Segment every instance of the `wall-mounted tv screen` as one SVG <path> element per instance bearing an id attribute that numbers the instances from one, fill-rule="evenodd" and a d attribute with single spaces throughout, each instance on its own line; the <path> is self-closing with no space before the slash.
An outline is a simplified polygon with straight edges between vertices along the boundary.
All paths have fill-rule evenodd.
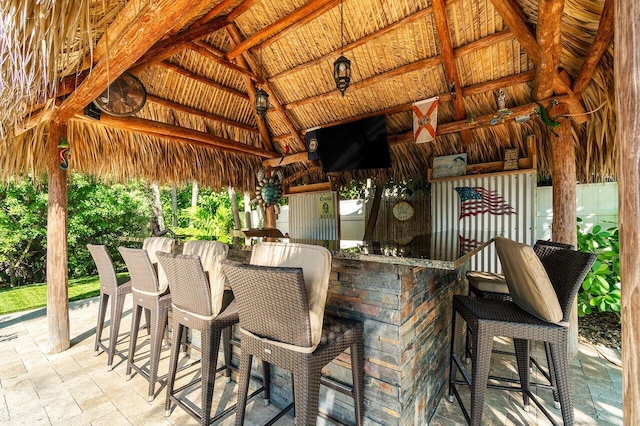
<path id="1" fill-rule="evenodd" d="M 333 172 L 366 169 L 389 168 L 391 164 L 390 153 L 387 137 L 386 116 L 378 116 L 340 125 L 315 130 L 317 142 L 317 148 L 324 172 Z"/>

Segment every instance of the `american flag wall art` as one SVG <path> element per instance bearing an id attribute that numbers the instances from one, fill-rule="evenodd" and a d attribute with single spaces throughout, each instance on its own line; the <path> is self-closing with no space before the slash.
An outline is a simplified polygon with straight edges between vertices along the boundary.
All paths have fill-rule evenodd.
<path id="1" fill-rule="evenodd" d="M 459 220 L 469 216 L 475 216 L 480 214 L 489 213 L 493 215 L 509 215 L 516 214 L 515 210 L 505 201 L 503 197 L 496 192 L 482 187 L 456 187 L 455 190 L 460 197 L 461 202 Z"/>

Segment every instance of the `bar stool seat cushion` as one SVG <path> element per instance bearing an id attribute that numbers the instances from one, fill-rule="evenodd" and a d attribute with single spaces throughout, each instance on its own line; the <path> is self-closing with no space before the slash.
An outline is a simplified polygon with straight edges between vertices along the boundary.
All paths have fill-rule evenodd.
<path id="1" fill-rule="evenodd" d="M 504 275 L 482 271 L 468 271 L 466 275 L 469 285 L 483 292 L 487 292 L 505 294 L 509 294 L 509 289 Z"/>
<path id="2" fill-rule="evenodd" d="M 302 267 L 309 308 L 309 319 L 310 317 L 312 352 L 317 346 L 321 340 L 325 306 L 328 289 L 329 274 L 331 267 L 331 254 L 325 247 L 303 244 L 292 244 L 263 242 L 254 246 L 250 262 L 251 265 L 281 267 Z M 307 261 L 314 258 L 313 262 Z"/>
<path id="3" fill-rule="evenodd" d="M 150 237 L 144 239 L 142 248 L 146 250 L 150 260 L 153 265 L 157 265 L 157 270 L 159 285 L 158 293 L 149 295 L 160 295 L 166 292 L 168 288 L 168 281 L 166 275 L 158 263 L 156 252 L 166 252 L 171 253 L 174 247 L 174 240 L 166 237 Z"/>
<path id="4" fill-rule="evenodd" d="M 509 292 L 514 302 L 524 310 L 545 321 L 552 323 L 559 323 L 563 318 L 563 313 L 557 295 L 542 263 L 532 247 L 501 237 L 495 237 L 496 249 L 502 265 Z"/>
<path id="5" fill-rule="evenodd" d="M 221 312 L 223 304 L 224 289 L 226 278 L 222 270 L 221 261 L 227 258 L 228 250 L 228 246 L 222 243 L 215 241 L 188 241 L 184 243 L 183 250 L 183 255 L 195 255 L 199 256 L 203 268 L 207 276 L 211 292 L 211 298 L 212 312 L 213 316 L 217 315 Z"/>

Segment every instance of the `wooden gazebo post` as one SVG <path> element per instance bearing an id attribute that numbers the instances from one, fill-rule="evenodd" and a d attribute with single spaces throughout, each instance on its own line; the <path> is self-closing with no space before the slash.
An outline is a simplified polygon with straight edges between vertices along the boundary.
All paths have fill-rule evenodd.
<path id="1" fill-rule="evenodd" d="M 47 141 L 48 165 L 48 202 L 46 270 L 47 278 L 47 311 L 49 343 L 47 352 L 51 354 L 62 352 L 70 347 L 68 287 L 67 254 L 67 180 L 66 172 L 60 168 L 60 161 L 58 153 L 58 145 L 62 138 L 66 138 L 67 130 L 67 125 L 51 122 Z"/>
<path id="2" fill-rule="evenodd" d="M 619 218 L 622 321 L 622 359 L 623 423 L 628 426 L 640 424 L 640 331 L 640 268 L 638 260 L 640 255 L 640 56 L 640 23 L 637 18 L 640 14 L 640 3 L 632 0 L 615 0 L 615 38 L 614 73 L 617 117 L 616 130 L 616 144 L 618 151 L 617 170 L 619 197 Z"/>

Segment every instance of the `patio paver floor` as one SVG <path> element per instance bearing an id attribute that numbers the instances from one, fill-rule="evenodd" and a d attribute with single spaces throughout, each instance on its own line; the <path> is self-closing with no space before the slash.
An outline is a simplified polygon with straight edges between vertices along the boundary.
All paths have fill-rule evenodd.
<path id="1" fill-rule="evenodd" d="M 94 332 L 98 309 L 97 298 L 70 303 L 70 319 L 72 348 L 60 354 L 46 356 L 47 336 L 47 325 L 45 309 L 0 316 L 0 424 L 29 425 L 178 425 L 197 424 L 181 409 L 173 408 L 170 417 L 164 418 L 165 385 L 156 385 L 156 398 L 151 402 L 147 401 L 148 382 L 136 373 L 129 382 L 125 380 L 126 358 L 115 356 L 113 372 L 106 369 L 106 354 L 102 353 L 96 357 L 93 353 Z M 609 360 L 616 361 L 620 356 L 618 352 L 581 344 L 578 359 L 571 361 L 576 425 L 622 425 L 621 368 Z M 486 425 L 546 425 L 551 423 L 532 405 L 530 413 L 522 410 L 521 394 L 489 389 L 482 418 Z M 452 425 L 465 424 L 457 403 L 450 403 L 442 399 L 431 425 Z M 220 410 L 236 401 L 236 382 L 227 383 L 222 377 L 215 382 L 214 410 Z M 259 396 L 248 405 L 245 425 L 262 424 L 278 411 L 274 406 L 263 406 Z M 515 362 L 511 357 L 494 355 L 491 371 L 503 375 L 515 375 Z M 118 347 L 123 350 L 128 347 L 130 322 L 131 300 L 127 298 Z M 559 410 L 553 408 L 551 392 L 543 390 L 536 390 L 552 413 L 560 420 Z M 145 331 L 140 331 L 137 356 L 141 357 L 149 350 Z M 181 372 L 182 381 L 193 378 L 199 369 L 196 365 Z M 163 350 L 159 372 L 167 373 L 169 350 Z M 290 413 L 277 422 L 278 425 L 294 425 L 293 418 Z M 232 425 L 236 416 L 232 413 L 215 424 Z M 199 405 L 199 392 L 195 391 L 188 397 Z M 468 400 L 468 391 L 462 387 L 462 392 Z M 509 342 L 497 342 L 507 348 Z M 318 424 L 326 423 L 319 417 Z"/>

